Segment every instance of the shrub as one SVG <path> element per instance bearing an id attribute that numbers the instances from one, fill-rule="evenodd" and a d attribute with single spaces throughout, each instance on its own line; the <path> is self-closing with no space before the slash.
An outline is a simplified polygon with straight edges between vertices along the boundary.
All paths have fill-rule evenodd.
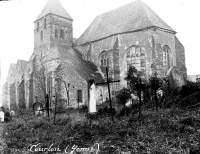
<path id="1" fill-rule="evenodd" d="M 112 112 L 113 115 L 116 115 L 116 111 L 115 108 L 112 108 L 112 110 L 110 110 L 110 107 L 109 109 L 106 105 L 104 108 L 100 108 L 97 113 L 97 115 L 101 117 L 104 116 L 109 116 L 111 113 Z"/>
<path id="2" fill-rule="evenodd" d="M 124 88 L 120 90 L 116 96 L 118 104 L 119 104 L 124 106 L 124 109 L 127 102 L 130 98 L 131 100 L 131 93 L 129 89 L 125 88 Z"/>
<path id="3" fill-rule="evenodd" d="M 128 107 L 121 109 L 118 115 L 117 116 L 119 117 L 127 115 L 126 116 L 128 115 L 132 112 L 132 108 L 131 107 Z"/>
<path id="4" fill-rule="evenodd" d="M 62 108 L 64 107 L 58 106 L 56 109 L 56 113 L 58 114 L 62 114 L 66 112 L 66 109 Z M 54 113 L 54 110 L 53 111 Z"/>
<path id="5" fill-rule="evenodd" d="M 186 97 L 198 91 L 200 91 L 200 88 L 197 83 L 191 82 L 192 81 L 188 81 L 187 80 L 186 85 L 182 86 L 182 87 L 179 93 L 182 97 Z"/>
<path id="6" fill-rule="evenodd" d="M 87 113 L 88 111 L 88 106 L 86 105 L 84 105 L 79 108 L 79 112 Z"/>
<path id="7" fill-rule="evenodd" d="M 70 123 L 71 121 L 71 119 L 69 118 L 58 118 L 57 117 L 56 122 L 55 124 L 60 126 L 64 126 Z"/>

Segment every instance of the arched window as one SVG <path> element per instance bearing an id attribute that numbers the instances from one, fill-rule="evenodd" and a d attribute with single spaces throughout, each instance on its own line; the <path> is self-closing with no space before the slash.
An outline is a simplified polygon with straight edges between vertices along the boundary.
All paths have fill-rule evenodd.
<path id="1" fill-rule="evenodd" d="M 106 67 L 109 66 L 110 62 L 109 63 L 110 59 L 110 58 L 107 53 L 105 53 L 101 55 L 100 58 L 100 64 L 102 67 Z"/>
<path id="2" fill-rule="evenodd" d="M 129 48 L 126 53 L 127 71 L 128 70 L 130 66 L 134 66 L 138 71 L 144 71 L 146 67 L 145 67 L 146 65 L 145 54 L 143 50 L 141 50 L 143 49 L 137 46 L 133 46 Z"/>
<path id="3" fill-rule="evenodd" d="M 44 29 L 46 29 L 46 17 L 44 20 Z"/>
<path id="4" fill-rule="evenodd" d="M 40 35 L 40 39 L 43 40 L 43 31 L 41 31 Z"/>
<path id="5" fill-rule="evenodd" d="M 58 32 L 56 28 L 55 31 L 55 38 L 58 38 Z"/>
<path id="6" fill-rule="evenodd" d="M 37 33 L 39 30 L 39 22 L 37 22 Z"/>
<path id="7" fill-rule="evenodd" d="M 170 55 L 169 57 L 170 50 L 169 46 L 165 45 L 165 47 L 164 45 L 162 49 L 163 53 L 163 65 L 168 71 L 170 68 Z"/>
<path id="8" fill-rule="evenodd" d="M 60 31 L 60 38 L 63 39 L 64 39 L 64 30 L 62 28 Z"/>

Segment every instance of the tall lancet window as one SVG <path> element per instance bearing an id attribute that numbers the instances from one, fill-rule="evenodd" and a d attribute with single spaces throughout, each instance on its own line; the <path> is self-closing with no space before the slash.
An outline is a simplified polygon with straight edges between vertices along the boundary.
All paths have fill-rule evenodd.
<path id="1" fill-rule="evenodd" d="M 162 49 L 163 53 L 163 67 L 165 67 L 168 71 L 170 68 L 170 55 L 169 57 L 170 50 L 169 46 L 165 45 L 165 47 L 164 45 Z"/>
<path id="2" fill-rule="evenodd" d="M 64 39 L 64 30 L 62 28 L 60 31 L 60 38 L 63 39 Z"/>
<path id="3" fill-rule="evenodd" d="M 44 29 L 46 29 L 46 17 L 44 20 Z"/>
<path id="4" fill-rule="evenodd" d="M 135 67 L 139 72 L 141 69 L 141 62 L 140 57 L 141 51 L 140 47 L 137 47 L 136 50 L 136 56 L 135 60 L 136 59 Z M 133 64 L 133 66 L 134 66 L 134 65 Z"/>
<path id="5" fill-rule="evenodd" d="M 37 33 L 39 30 L 39 22 L 37 22 Z"/>
<path id="6" fill-rule="evenodd" d="M 131 46 L 133 47 L 128 48 L 126 52 L 126 56 L 127 70 L 127 72 L 130 66 L 134 66 L 138 71 L 144 71 L 146 67 L 146 63 L 145 54 L 144 50 L 140 47 L 136 46 Z"/>
<path id="7" fill-rule="evenodd" d="M 59 30 L 55 29 L 55 38 L 58 38 L 58 31 Z"/>

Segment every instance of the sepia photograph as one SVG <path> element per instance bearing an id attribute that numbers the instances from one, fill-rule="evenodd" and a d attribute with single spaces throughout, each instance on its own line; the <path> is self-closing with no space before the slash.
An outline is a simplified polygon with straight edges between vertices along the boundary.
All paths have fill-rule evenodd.
<path id="1" fill-rule="evenodd" d="M 0 40 L 0 154 L 141 154 L 200 154 L 200 52 L 198 47 L 200 32 L 200 0 L 194 0 L 56 0 L 0 0 Z"/>

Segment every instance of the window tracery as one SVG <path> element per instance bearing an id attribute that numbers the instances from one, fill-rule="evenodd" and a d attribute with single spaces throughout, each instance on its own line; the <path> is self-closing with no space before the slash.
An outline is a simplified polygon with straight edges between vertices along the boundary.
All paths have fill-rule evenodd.
<path id="1" fill-rule="evenodd" d="M 170 58 L 169 54 L 170 50 L 169 46 L 165 45 L 165 47 L 164 45 L 162 49 L 163 53 L 163 68 L 164 66 L 167 70 L 170 69 Z"/>
<path id="2" fill-rule="evenodd" d="M 138 71 L 145 71 L 146 67 L 146 63 L 145 54 L 144 50 L 141 47 L 137 46 L 133 46 L 129 48 L 126 53 L 127 71 L 128 70 L 130 66 L 134 66 Z"/>
<path id="3" fill-rule="evenodd" d="M 110 58 L 108 54 L 106 53 L 105 53 L 101 55 L 100 58 L 100 64 L 102 67 L 106 67 L 109 66 L 110 62 Z"/>

